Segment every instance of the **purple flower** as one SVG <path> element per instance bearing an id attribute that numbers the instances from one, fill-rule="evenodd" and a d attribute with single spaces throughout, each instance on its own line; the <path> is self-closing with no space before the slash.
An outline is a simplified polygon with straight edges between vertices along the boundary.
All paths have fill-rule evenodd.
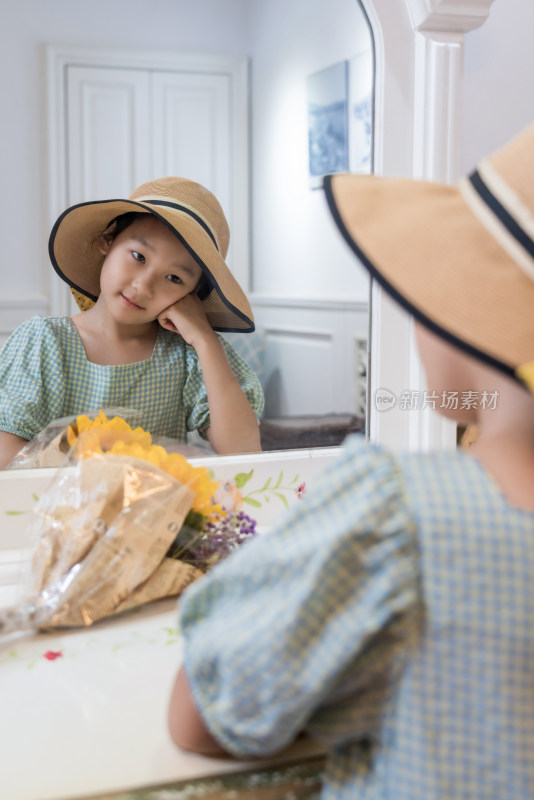
<path id="1" fill-rule="evenodd" d="M 199 529 L 186 524 L 182 528 L 168 554 L 169 556 L 186 561 L 202 569 L 207 569 L 226 557 L 235 549 L 253 537 L 256 533 L 256 521 L 242 511 L 229 511 L 225 517 L 215 521 L 204 522 Z"/>

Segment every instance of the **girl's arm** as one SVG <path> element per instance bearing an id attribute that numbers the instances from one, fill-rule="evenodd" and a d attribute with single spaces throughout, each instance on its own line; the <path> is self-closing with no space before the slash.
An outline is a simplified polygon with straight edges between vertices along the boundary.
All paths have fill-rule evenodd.
<path id="1" fill-rule="evenodd" d="M 248 400 L 228 363 L 224 350 L 218 338 L 213 332 L 211 338 L 196 348 L 205 383 L 210 413 L 210 426 L 206 431 L 207 438 L 215 451 L 220 454 L 231 453 L 257 452 L 261 450 L 259 426 L 258 422 Z"/>
<path id="2" fill-rule="evenodd" d="M 219 756 L 228 755 L 211 734 L 205 725 L 192 696 L 184 670 L 181 668 L 176 677 L 171 696 L 168 712 L 168 726 L 171 738 L 176 745 L 182 749 L 195 752 L 207 756 Z"/>
<path id="3" fill-rule="evenodd" d="M 14 434 L 4 431 L 0 431 L 0 469 L 7 467 L 12 460 L 22 448 L 27 444 L 26 440 Z"/>
<path id="4" fill-rule="evenodd" d="M 219 339 L 207 321 L 197 296 L 188 295 L 160 315 L 159 322 L 166 328 L 180 333 L 186 342 L 194 347 L 197 353 L 206 388 L 210 414 L 210 426 L 206 432 L 209 441 L 215 452 L 222 454 L 252 452 L 259 452 L 261 448 L 259 425 L 251 406 L 229 364 Z"/>

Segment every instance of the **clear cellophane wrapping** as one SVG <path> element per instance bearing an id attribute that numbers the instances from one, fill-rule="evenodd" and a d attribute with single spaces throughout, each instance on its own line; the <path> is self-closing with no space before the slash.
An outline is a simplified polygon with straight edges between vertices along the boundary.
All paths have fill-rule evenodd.
<path id="1" fill-rule="evenodd" d="M 35 542 L 26 597 L 15 606 L 0 612 L 0 632 L 90 625 L 103 618 L 159 598 L 178 595 L 203 572 L 191 565 L 166 556 L 193 503 L 195 493 L 167 472 L 143 459 L 104 452 L 81 458 L 70 457 L 56 473 L 48 489 L 36 504 L 31 521 L 31 534 Z"/>

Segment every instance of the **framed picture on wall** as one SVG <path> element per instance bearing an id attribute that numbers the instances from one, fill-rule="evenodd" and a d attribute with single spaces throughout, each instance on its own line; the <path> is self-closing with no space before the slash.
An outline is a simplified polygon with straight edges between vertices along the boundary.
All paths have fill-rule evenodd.
<path id="1" fill-rule="evenodd" d="M 349 73 L 349 61 L 342 61 L 312 74 L 307 79 L 308 136 L 309 152 L 309 175 L 311 188 L 319 188 L 322 184 L 322 177 L 326 174 L 347 171 L 349 167 L 348 97 Z"/>

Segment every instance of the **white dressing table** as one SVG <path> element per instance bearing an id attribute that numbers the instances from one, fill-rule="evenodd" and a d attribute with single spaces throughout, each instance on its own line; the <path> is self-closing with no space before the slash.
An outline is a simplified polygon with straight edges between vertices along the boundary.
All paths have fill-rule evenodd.
<path id="1" fill-rule="evenodd" d="M 319 744 L 303 739 L 273 761 L 249 762 L 206 758 L 178 750 L 170 740 L 166 725 L 167 705 L 174 676 L 181 661 L 181 641 L 176 625 L 176 600 L 164 600 L 123 616 L 101 622 L 89 628 L 31 635 L 16 634 L 0 637 L 0 734 L 1 749 L 0 796 L 9 800 L 61 800 L 108 795 L 119 791 L 121 800 L 126 790 L 248 770 L 258 771 L 269 764 L 305 759 L 320 753 Z M 299 496 L 312 491 L 315 478 L 337 454 L 336 447 L 313 450 L 211 459 L 191 459 L 191 463 L 210 465 L 217 480 L 228 483 L 229 492 L 235 490 L 235 476 L 240 474 L 241 494 L 256 504 L 244 502 L 243 510 L 256 518 L 261 536 L 285 507 L 300 502 Z M 19 594 L 24 562 L 29 555 L 28 524 L 35 499 L 45 491 L 54 470 L 19 470 L 0 473 L 0 604 L 6 605 Z"/>

